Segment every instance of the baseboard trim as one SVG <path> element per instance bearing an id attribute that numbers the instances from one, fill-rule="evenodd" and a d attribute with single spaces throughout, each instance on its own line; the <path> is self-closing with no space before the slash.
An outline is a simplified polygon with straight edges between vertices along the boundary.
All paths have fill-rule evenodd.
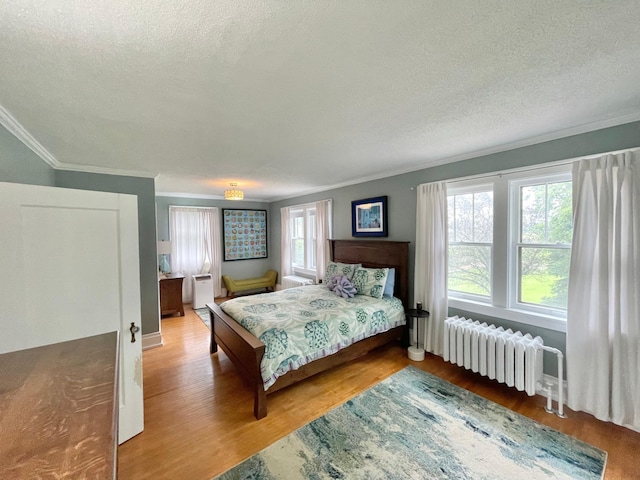
<path id="1" fill-rule="evenodd" d="M 145 350 L 157 347 L 163 346 L 163 344 L 161 332 L 153 332 L 153 333 L 142 335 L 142 350 Z"/>

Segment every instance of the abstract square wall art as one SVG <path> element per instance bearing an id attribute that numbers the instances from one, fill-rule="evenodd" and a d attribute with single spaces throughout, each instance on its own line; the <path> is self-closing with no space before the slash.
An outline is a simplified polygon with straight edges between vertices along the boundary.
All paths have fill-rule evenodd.
<path id="1" fill-rule="evenodd" d="M 235 209 L 223 209 L 224 243 L 224 261 L 245 260 L 250 259 L 267 258 L 267 210 Z"/>

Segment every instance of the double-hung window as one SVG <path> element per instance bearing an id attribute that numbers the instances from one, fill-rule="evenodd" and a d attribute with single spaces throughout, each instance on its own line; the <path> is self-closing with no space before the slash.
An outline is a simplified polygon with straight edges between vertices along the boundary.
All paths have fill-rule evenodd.
<path id="1" fill-rule="evenodd" d="M 510 282 L 512 289 L 510 293 L 513 307 L 526 309 L 543 314 L 566 318 L 568 281 L 572 234 L 572 187 L 570 175 L 551 176 L 512 181 L 511 190 L 514 217 L 512 223 L 511 255 L 515 264 L 515 281 Z"/>
<path id="2" fill-rule="evenodd" d="M 450 306 L 469 311 L 562 331 L 566 329 L 567 294 L 572 234 L 572 184 L 568 166 L 543 168 L 484 177 L 480 179 L 461 182 L 451 182 L 448 186 L 449 258 L 448 291 Z"/>
<path id="3" fill-rule="evenodd" d="M 491 298 L 492 286 L 491 278 L 493 249 L 493 196 L 492 185 L 479 185 L 457 190 L 448 196 L 449 263 L 449 275 L 448 282 L 449 290 L 461 298 L 488 302 Z"/>
<path id="4" fill-rule="evenodd" d="M 290 211 L 291 253 L 291 261 L 294 272 L 310 275 L 315 274 L 316 268 L 316 240 L 315 221 L 316 211 L 315 204 L 309 204 L 290 207 Z"/>

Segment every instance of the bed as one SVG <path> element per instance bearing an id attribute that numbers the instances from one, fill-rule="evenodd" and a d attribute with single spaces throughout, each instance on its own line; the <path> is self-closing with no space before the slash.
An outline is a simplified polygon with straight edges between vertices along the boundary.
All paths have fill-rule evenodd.
<path id="1" fill-rule="evenodd" d="M 406 325 L 400 325 L 349 345 L 330 355 L 313 361 L 278 377 L 272 385 L 265 391 L 261 365 L 265 352 L 265 344 L 248 331 L 216 304 L 207 304 L 211 318 L 211 333 L 210 354 L 216 353 L 219 346 L 225 352 L 241 375 L 248 383 L 254 391 L 254 416 L 258 419 L 267 416 L 267 395 L 321 372 L 359 357 L 384 344 L 406 337 Z M 401 242 L 378 240 L 330 240 L 332 262 L 359 264 L 367 268 L 380 268 L 387 267 L 396 269 L 394 294 L 406 309 L 408 302 L 408 242 Z"/>

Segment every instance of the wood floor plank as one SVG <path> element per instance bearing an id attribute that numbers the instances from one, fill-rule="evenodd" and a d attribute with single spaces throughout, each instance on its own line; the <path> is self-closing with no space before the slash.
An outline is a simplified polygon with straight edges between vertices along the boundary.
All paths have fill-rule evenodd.
<path id="1" fill-rule="evenodd" d="M 209 330 L 190 307 L 185 306 L 185 316 L 162 319 L 162 335 L 165 346 L 145 351 L 143 355 L 145 410 L 145 430 L 118 448 L 118 478 L 125 480 L 185 478 L 191 480 L 207 480 L 235 465 L 274 442 L 410 364 L 436 375 L 537 421 L 592 444 L 608 452 L 605 480 L 618 480 L 640 478 L 637 456 L 640 451 L 640 434 L 610 423 L 602 422 L 587 414 L 567 409 L 569 419 L 561 419 L 544 411 L 545 399 L 538 396 L 532 397 L 443 361 L 440 357 L 430 355 L 422 362 L 411 362 L 402 348 L 392 345 L 378 349 L 361 359 L 321 374 L 268 396 L 269 415 L 258 422 L 253 416 L 253 396 L 249 387 L 245 385 L 224 353 L 208 355 Z"/>

